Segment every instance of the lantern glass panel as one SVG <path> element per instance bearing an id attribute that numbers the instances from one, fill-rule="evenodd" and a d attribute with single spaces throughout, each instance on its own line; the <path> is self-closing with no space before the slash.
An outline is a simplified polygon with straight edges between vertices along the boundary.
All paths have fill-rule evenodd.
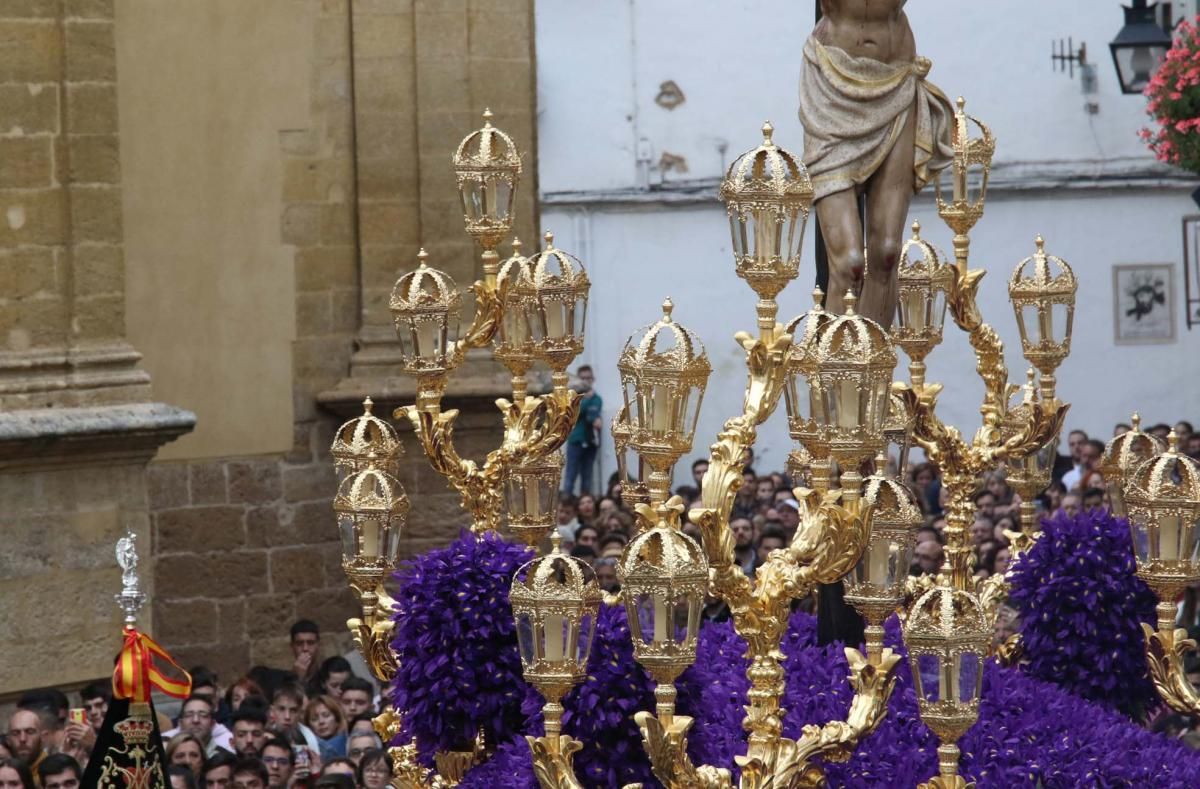
<path id="1" fill-rule="evenodd" d="M 528 342 L 530 338 L 529 317 L 520 301 L 515 299 L 511 299 L 506 302 L 499 328 L 499 334 L 500 342 L 513 346 L 519 346 Z"/>
<path id="2" fill-rule="evenodd" d="M 511 215 L 511 210 L 514 193 L 512 184 L 507 180 L 502 177 L 492 181 L 492 188 L 494 191 L 494 217 L 499 221 L 503 222 L 508 220 Z"/>
<path id="3" fill-rule="evenodd" d="M 940 699 L 940 691 L 942 672 L 939 657 L 934 654 L 920 654 L 917 658 L 917 671 L 914 676 L 917 686 L 918 698 L 928 703 L 937 703 Z"/>
<path id="4" fill-rule="evenodd" d="M 773 208 L 767 207 L 751 209 L 751 230 L 753 237 L 753 247 L 752 251 L 755 267 L 765 269 L 771 267 L 773 261 L 778 261 L 782 250 L 782 238 L 783 224 L 780 217 Z"/>
<path id="5" fill-rule="evenodd" d="M 863 424 L 865 404 L 860 397 L 857 378 L 840 378 L 828 382 L 824 412 L 832 418 L 828 426 L 840 428 L 853 428 Z"/>
<path id="6" fill-rule="evenodd" d="M 831 409 L 830 398 L 826 397 L 826 393 L 823 381 L 817 380 L 816 386 L 812 386 L 813 381 L 809 379 L 809 399 L 810 407 L 809 411 L 814 422 L 818 427 L 831 425 L 834 415 Z"/>
<path id="7" fill-rule="evenodd" d="M 967 199 L 972 203 L 977 203 L 985 198 L 986 194 L 986 179 L 984 166 L 980 163 L 970 163 L 967 168 Z"/>
<path id="8" fill-rule="evenodd" d="M 1023 336 L 1030 344 L 1037 345 L 1044 338 L 1053 337 L 1052 332 L 1049 313 L 1043 312 L 1038 304 L 1024 304 L 1020 309 L 1020 321 L 1023 332 Z"/>
<path id="9" fill-rule="evenodd" d="M 1147 562 L 1156 557 L 1151 555 L 1151 535 L 1146 520 L 1143 515 L 1139 514 L 1130 519 L 1131 535 L 1135 557 L 1139 563 Z"/>
<path id="10" fill-rule="evenodd" d="M 941 335 L 947 308 L 946 293 L 943 289 L 938 288 L 933 290 L 930 301 L 930 309 L 929 316 L 931 329 Z"/>
<path id="11" fill-rule="evenodd" d="M 739 212 L 735 211 L 729 216 L 732 244 L 734 254 L 739 261 L 746 253 L 748 245 L 746 222 L 745 217 Z"/>
<path id="12" fill-rule="evenodd" d="M 546 317 L 543 308 L 543 301 L 540 297 L 529 299 L 525 306 L 526 316 L 526 324 L 528 328 L 530 339 L 536 342 L 546 338 L 548 333 Z"/>
<path id="13" fill-rule="evenodd" d="M 522 661 L 525 666 L 531 666 L 535 659 L 535 644 L 534 629 L 531 616 L 525 612 L 516 616 L 516 625 L 518 644 Z"/>
<path id="14" fill-rule="evenodd" d="M 959 703 L 969 703 L 980 697 L 982 679 L 982 661 L 980 655 L 973 653 L 963 653 L 958 656 L 957 693 L 951 693 L 951 699 Z"/>
<path id="15" fill-rule="evenodd" d="M 1051 305 L 1052 324 L 1054 331 L 1053 339 L 1055 343 L 1063 343 L 1071 336 L 1073 319 L 1073 310 L 1070 304 L 1064 303 L 1055 303 Z"/>
<path id="16" fill-rule="evenodd" d="M 348 562 L 355 560 L 359 557 L 356 525 L 354 515 L 350 513 L 338 513 L 338 522 L 342 545 L 343 559 Z"/>
<path id="17" fill-rule="evenodd" d="M 541 657 L 552 663 L 562 663 L 567 657 L 572 655 L 573 637 L 571 624 L 567 617 L 560 613 L 552 613 L 548 612 L 543 615 L 540 631 Z"/>
<path id="18" fill-rule="evenodd" d="M 930 315 L 931 303 L 927 292 L 922 289 L 913 288 L 901 291 L 897 305 L 896 318 L 899 329 L 909 329 L 919 332 L 925 330 L 930 324 Z"/>
<path id="19" fill-rule="evenodd" d="M 539 298 L 545 328 L 544 335 L 546 339 L 560 340 L 569 336 L 573 327 L 573 301 L 564 300 L 561 294 L 556 294 L 551 298 Z"/>
<path id="20" fill-rule="evenodd" d="M 1120 479 L 1106 481 L 1106 487 L 1110 500 L 1110 511 L 1115 517 L 1122 518 L 1128 518 L 1128 511 L 1124 501 L 1124 487 Z"/>
<path id="21" fill-rule="evenodd" d="M 589 656 L 596 624 L 594 616 L 589 612 L 584 611 L 576 632 L 574 659 L 579 666 L 586 666 Z"/>
<path id="22" fill-rule="evenodd" d="M 796 422 L 805 422 L 811 414 L 811 404 L 809 398 L 808 381 L 793 367 L 787 373 L 784 390 L 786 407 L 789 420 Z"/>
<path id="23" fill-rule="evenodd" d="M 506 506 L 510 518 L 531 521 L 542 519 L 548 519 L 555 514 L 556 507 L 557 481 L 546 476 L 537 474 L 522 474 L 519 470 L 510 474 L 505 481 Z"/>
<path id="24" fill-rule="evenodd" d="M 800 255 L 806 228 L 806 218 L 798 208 L 793 208 L 788 213 L 786 230 L 787 244 L 785 251 L 788 260 L 798 260 Z"/>
<path id="25" fill-rule="evenodd" d="M 652 644 L 663 645 L 669 642 L 683 642 L 677 635 L 677 630 L 681 625 L 685 635 L 689 613 L 686 601 L 682 605 L 682 618 L 677 617 L 677 612 L 680 607 L 676 602 L 669 598 L 665 590 L 660 589 L 650 593 L 643 593 L 635 598 L 640 641 L 647 646 Z"/>
<path id="26" fill-rule="evenodd" d="M 469 178 L 463 181 L 459 190 L 463 211 L 472 221 L 477 221 L 485 214 L 484 203 L 485 205 L 484 184 L 481 178 Z"/>
<path id="27" fill-rule="evenodd" d="M 1140 93 L 1144 91 L 1158 66 L 1166 55 L 1167 47 L 1162 45 L 1135 45 L 1113 47 L 1112 52 L 1116 62 L 1124 93 Z"/>

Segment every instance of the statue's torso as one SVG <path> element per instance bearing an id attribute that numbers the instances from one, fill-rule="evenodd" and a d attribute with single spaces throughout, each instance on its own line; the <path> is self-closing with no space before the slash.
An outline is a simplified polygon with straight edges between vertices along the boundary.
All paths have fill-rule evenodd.
<path id="1" fill-rule="evenodd" d="M 823 44 L 835 46 L 856 57 L 865 57 L 888 63 L 910 63 L 916 56 L 915 42 L 906 16 L 902 10 L 906 0 L 821 0 L 823 17 L 814 30 L 814 37 Z"/>

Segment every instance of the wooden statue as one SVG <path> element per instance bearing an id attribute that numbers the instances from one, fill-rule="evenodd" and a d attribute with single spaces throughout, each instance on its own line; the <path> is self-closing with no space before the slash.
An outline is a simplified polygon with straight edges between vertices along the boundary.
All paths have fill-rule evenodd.
<path id="1" fill-rule="evenodd" d="M 861 290 L 858 311 L 890 328 L 896 304 L 896 271 L 911 197 L 953 159 L 950 137 L 955 109 L 939 89 L 925 80 L 931 62 L 917 55 L 914 38 L 903 8 L 907 0 L 820 0 L 822 16 L 804 47 L 799 116 L 805 130 L 804 160 L 814 184 L 816 211 L 828 253 L 830 273 L 826 308 L 840 313 L 846 289 Z M 865 195 L 866 235 L 858 208 L 858 196 Z"/>

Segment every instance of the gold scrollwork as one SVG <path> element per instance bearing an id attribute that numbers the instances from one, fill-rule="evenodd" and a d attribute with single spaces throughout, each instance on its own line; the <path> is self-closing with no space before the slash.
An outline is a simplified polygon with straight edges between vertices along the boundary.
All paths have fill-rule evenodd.
<path id="1" fill-rule="evenodd" d="M 1157 631 L 1150 625 L 1143 623 L 1146 646 L 1147 664 L 1150 676 L 1160 697 L 1175 711 L 1192 716 L 1200 715 L 1200 696 L 1187 677 L 1184 665 L 1184 656 L 1197 647 L 1196 641 L 1188 638 L 1186 629 L 1165 629 Z"/>

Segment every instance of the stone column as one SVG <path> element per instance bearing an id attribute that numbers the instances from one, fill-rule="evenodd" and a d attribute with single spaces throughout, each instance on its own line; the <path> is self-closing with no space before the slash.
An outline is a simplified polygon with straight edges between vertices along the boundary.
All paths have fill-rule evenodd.
<path id="1" fill-rule="evenodd" d="M 121 586 L 112 546 L 127 529 L 137 533 L 142 557 L 150 555 L 144 467 L 160 445 L 193 428 L 192 413 L 151 401 L 149 375 L 138 366 L 140 355 L 125 339 L 125 291 L 112 0 L 65 0 L 61 2 L 7 3 L 0 7 L 0 503 L 7 545 L 0 563 L 0 611 L 9 651 L 0 666 L 0 694 L 36 685 L 67 685 L 107 675 L 120 640 L 120 618 L 111 597 Z M 152 576 L 146 561 L 142 577 Z"/>

